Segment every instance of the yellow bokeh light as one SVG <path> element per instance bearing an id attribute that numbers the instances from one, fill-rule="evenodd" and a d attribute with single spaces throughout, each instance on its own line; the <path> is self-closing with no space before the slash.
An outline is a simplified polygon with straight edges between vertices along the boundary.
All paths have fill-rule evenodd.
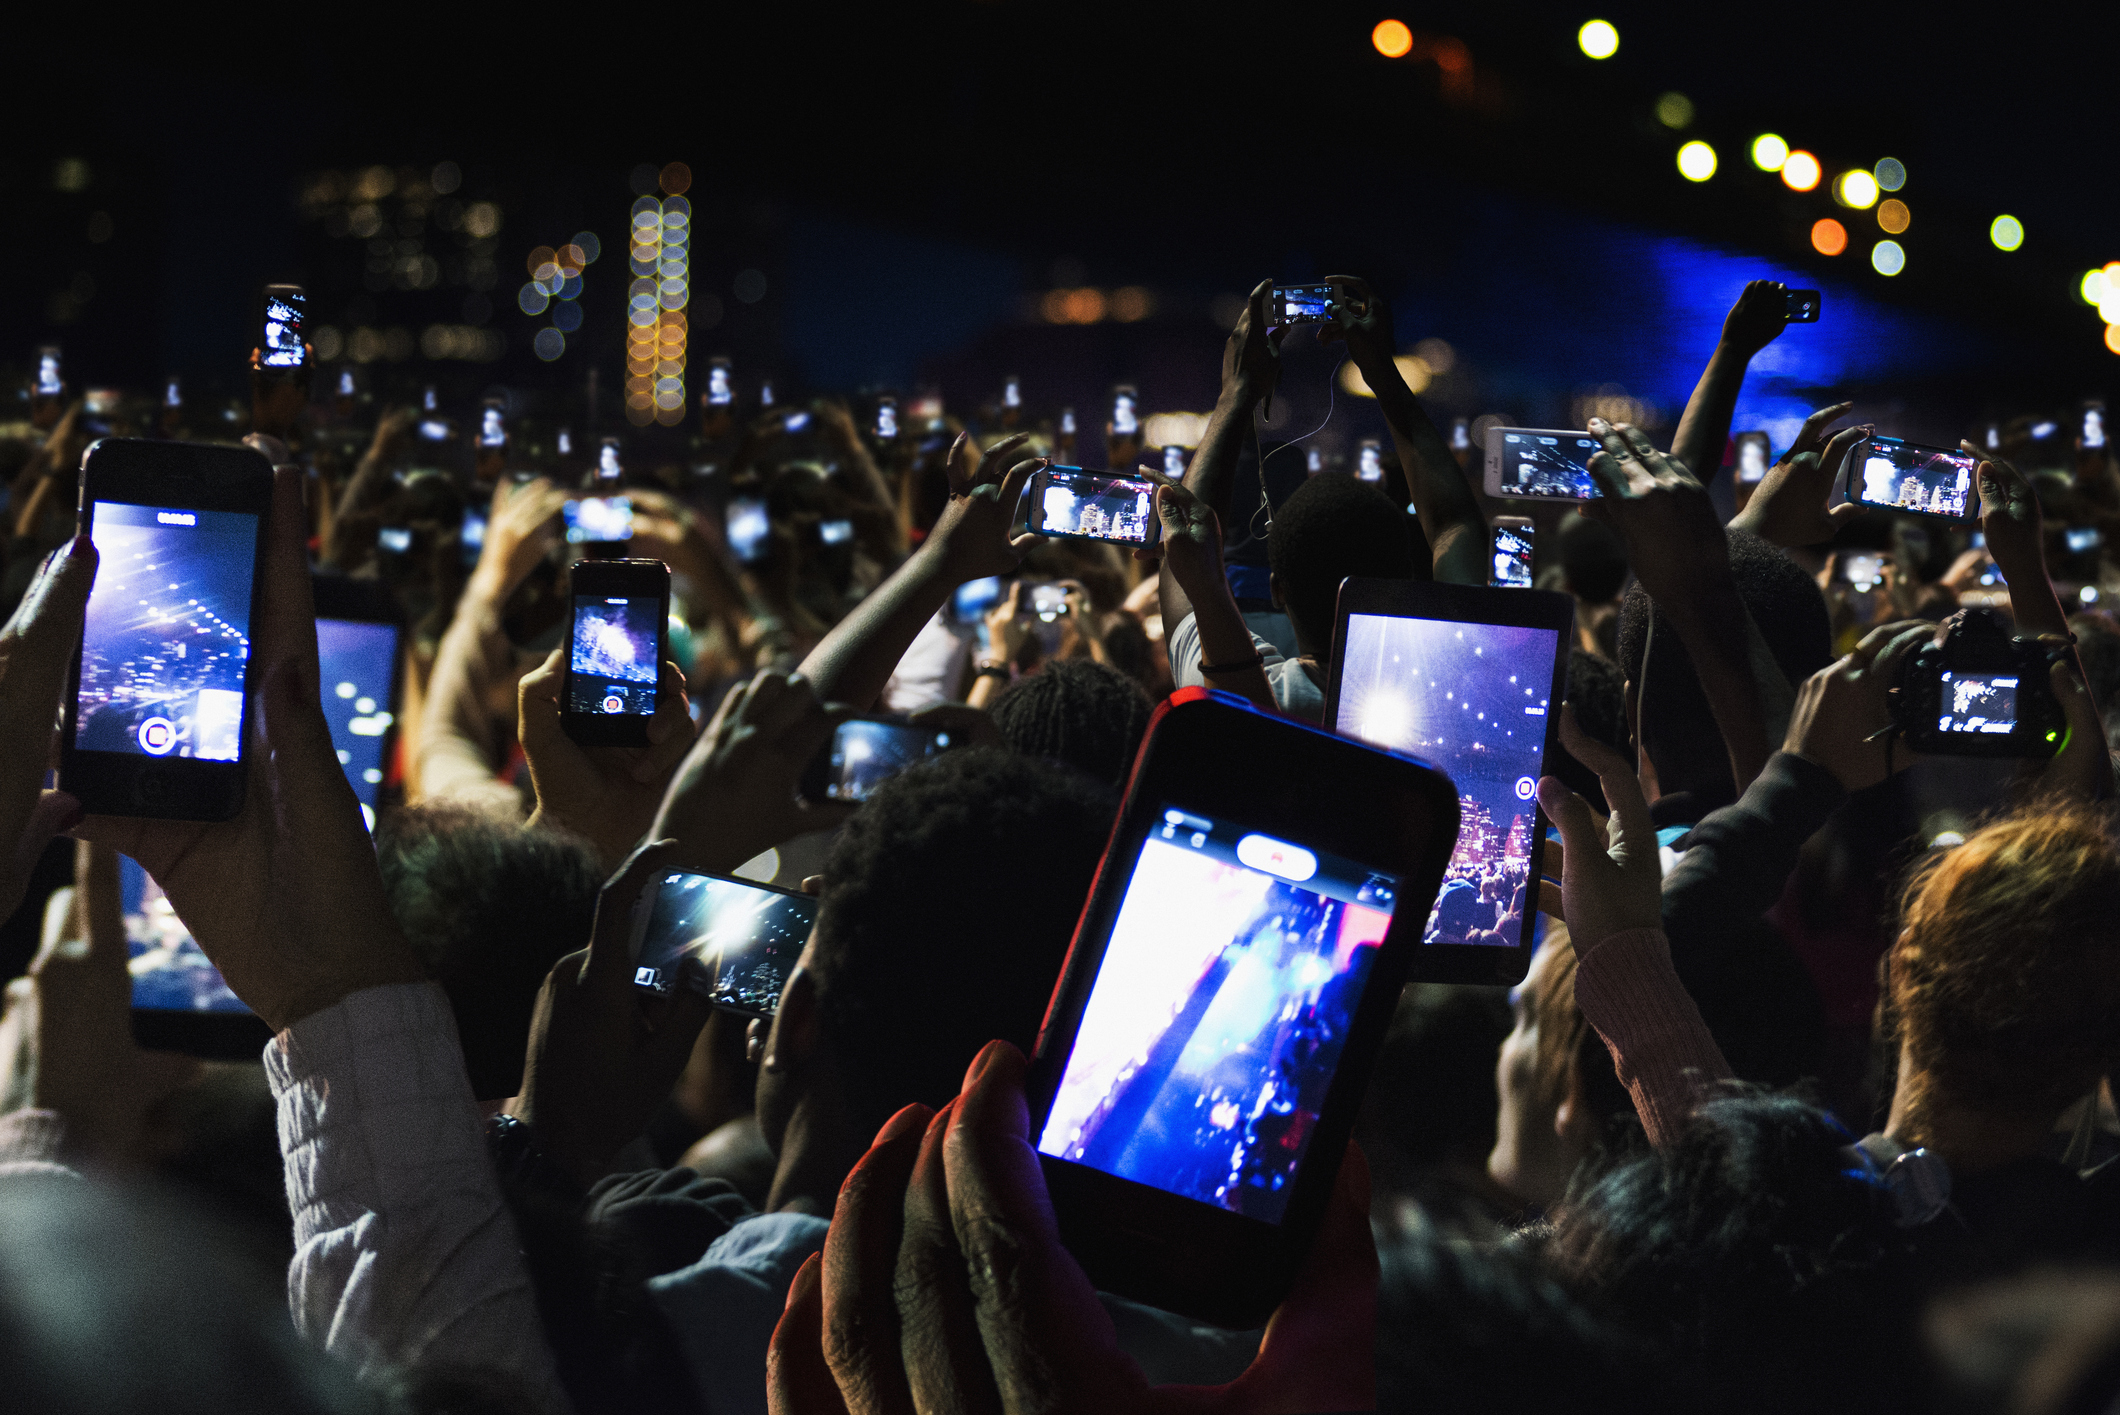
<path id="1" fill-rule="evenodd" d="M 1995 218 L 1989 228 L 1990 239 L 1997 249 L 2007 252 L 2018 250 L 2024 242 L 2025 232 L 2021 221 L 2010 215 L 2000 215 Z"/>
<path id="2" fill-rule="evenodd" d="M 1619 46 L 1619 35 L 1615 26 L 1603 19 L 1593 19 L 1582 25 L 1578 32 L 1578 44 L 1584 54 L 1595 60 L 1604 60 L 1616 53 Z"/>
<path id="3" fill-rule="evenodd" d="M 1714 149 L 1706 142 L 1695 140 L 1682 145 L 1677 154 L 1677 165 L 1682 176 L 1693 182 L 1705 182 L 1713 176 L 1717 168 L 1717 159 Z"/>
<path id="4" fill-rule="evenodd" d="M 1787 154 L 1779 170 L 1784 183 L 1793 190 L 1803 192 L 1814 190 L 1822 179 L 1822 168 L 1817 158 L 1805 150 L 1793 150 Z"/>
<path id="5" fill-rule="evenodd" d="M 1910 212 L 1905 203 L 1896 198 L 1888 198 L 1877 207 L 1876 218 L 1881 229 L 1888 233 L 1896 235 L 1906 231 L 1910 223 Z"/>
<path id="6" fill-rule="evenodd" d="M 1758 136 L 1752 143 L 1750 153 L 1752 163 L 1762 171 L 1777 172 L 1781 170 L 1790 152 L 1787 142 L 1777 134 L 1767 133 Z"/>
<path id="7" fill-rule="evenodd" d="M 2105 286 L 2105 272 L 2101 269 L 2094 269 L 2087 272 L 2081 277 L 2078 288 L 2080 297 L 2086 304 L 2097 306 L 2102 302 Z"/>
<path id="8" fill-rule="evenodd" d="M 1695 105 L 1685 94 L 1673 91 L 1665 93 L 1657 100 L 1655 111 L 1658 121 L 1670 129 L 1684 129 L 1692 123 L 1696 112 Z"/>
<path id="9" fill-rule="evenodd" d="M 1867 209 L 1876 204 L 1879 194 L 1878 186 L 1873 175 L 1867 171 L 1858 169 L 1846 172 L 1836 179 L 1833 190 L 1834 198 L 1845 206 L 1856 209 Z"/>
<path id="10" fill-rule="evenodd" d="M 1372 43 L 1377 52 L 1388 58 L 1399 58 L 1410 52 L 1413 44 L 1411 30 L 1402 22 L 1395 19 L 1387 19 L 1377 23 L 1372 32 Z"/>
<path id="11" fill-rule="evenodd" d="M 1814 223 L 1810 235 L 1812 247 L 1822 255 L 1836 256 L 1844 252 L 1848 243 L 1848 235 L 1844 226 L 1838 221 L 1827 217 Z"/>

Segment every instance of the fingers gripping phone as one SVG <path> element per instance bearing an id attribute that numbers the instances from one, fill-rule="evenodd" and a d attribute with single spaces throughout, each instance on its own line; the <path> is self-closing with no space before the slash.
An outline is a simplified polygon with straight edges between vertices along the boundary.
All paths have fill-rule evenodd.
<path id="1" fill-rule="evenodd" d="M 806 769 L 800 788 L 804 798 L 813 802 L 862 802 L 884 781 L 911 766 L 953 746 L 953 733 L 880 718 L 868 718 L 843 721 Z"/>
<path id="2" fill-rule="evenodd" d="M 1037 534 L 1062 538 L 1110 541 L 1133 546 L 1159 542 L 1161 526 L 1154 509 L 1155 485 L 1148 480 L 1066 466 L 1048 466 L 1033 474 L 1028 489 L 1026 529 Z"/>
<path id="3" fill-rule="evenodd" d="M 302 368 L 308 362 L 308 351 L 305 343 L 306 295 L 302 286 L 277 284 L 265 286 L 259 348 L 259 365 L 264 370 L 286 372 Z"/>
<path id="4" fill-rule="evenodd" d="M 685 871 L 669 871 L 640 897 L 633 916 L 632 952 L 635 986 L 666 996 L 682 985 L 700 992 L 716 1005 L 746 1016 L 770 1018 L 813 927 L 818 902 L 810 896 L 739 879 Z"/>
<path id="5" fill-rule="evenodd" d="M 244 447 L 107 438 L 93 445 L 84 461 L 78 525 L 97 547 L 99 566 L 65 708 L 59 781 L 90 813 L 203 821 L 227 821 L 239 812 L 244 795 L 253 621 L 261 609 L 263 552 L 273 470 L 262 456 Z"/>
<path id="6" fill-rule="evenodd" d="M 1497 517 L 1492 529 L 1490 587 L 1530 589 L 1533 583 L 1532 567 L 1535 526 L 1527 517 Z"/>
<path id="7" fill-rule="evenodd" d="M 562 692 L 562 726 L 569 737 L 584 746 L 648 746 L 647 727 L 656 710 L 669 615 L 670 581 L 668 568 L 661 560 L 583 560 L 570 568 L 572 609 L 567 634 L 568 652 Z"/>
<path id="8" fill-rule="evenodd" d="M 1963 523 L 1978 514 L 1978 501 L 1973 491 L 1976 458 L 1960 451 L 1922 446 L 1897 438 L 1874 435 L 1848 455 L 1846 498 L 1862 505 L 1891 509 Z"/>
<path id="9" fill-rule="evenodd" d="M 1806 323 L 1817 322 L 1820 316 L 1822 301 L 1821 292 L 1816 290 L 1788 289 L 1785 293 L 1785 318 L 1787 323 Z"/>
<path id="10" fill-rule="evenodd" d="M 1459 826 L 1454 788 L 1442 774 L 1416 761 L 1254 710 L 1230 696 L 1189 688 L 1157 708 L 1042 1028 L 1027 1085 L 1032 1133 L 1064 1241 L 1098 1288 L 1236 1329 L 1260 1323 L 1286 1293 L 1316 1234 L 1376 1055 Z M 1231 760 L 1273 760 L 1306 784 L 1302 792 L 1263 792 L 1226 770 Z"/>

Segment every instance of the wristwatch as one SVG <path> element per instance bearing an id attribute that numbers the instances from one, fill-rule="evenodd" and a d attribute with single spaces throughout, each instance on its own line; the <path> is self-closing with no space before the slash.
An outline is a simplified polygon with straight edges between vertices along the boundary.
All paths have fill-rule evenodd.
<path id="1" fill-rule="evenodd" d="M 501 1113 L 487 1119 L 485 1133 L 490 1157 L 504 1186 L 523 1186 L 577 1201 L 584 1197 L 582 1187 L 537 1147 L 535 1132 L 529 1124 L 512 1115 Z"/>

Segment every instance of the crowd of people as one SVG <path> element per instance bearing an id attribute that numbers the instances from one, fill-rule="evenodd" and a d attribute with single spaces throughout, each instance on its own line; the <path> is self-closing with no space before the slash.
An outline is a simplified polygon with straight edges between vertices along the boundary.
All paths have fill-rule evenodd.
<path id="1" fill-rule="evenodd" d="M 95 816 L 44 781 L 99 558 L 73 521 L 82 456 L 95 435 L 184 436 L 166 416 L 131 425 L 44 391 L 0 455 L 13 525 L 0 590 L 0 910 L 37 921 L 0 1022 L 0 1406 L 40 1410 L 889 1412 L 920 1409 L 2092 1411 L 2120 1396 L 2120 1131 L 2109 1077 L 2120 1056 L 2120 850 L 2107 722 L 2120 705 L 2120 623 L 2097 608 L 2120 527 L 2120 462 L 2006 422 L 1976 447 L 1978 522 L 1954 524 L 1841 503 L 1853 404 L 1821 407 L 1760 481 L 1732 483 L 1732 417 L 1749 361 L 1783 332 L 1782 287 L 1748 285 L 1664 451 L 1642 429 L 1593 420 L 1595 501 L 1539 505 L 1539 585 L 1576 601 L 1560 742 L 1536 795 L 1559 840 L 1449 874 L 1436 925 L 1502 943 L 1539 914 L 1531 972 L 1515 990 L 1413 983 L 1399 1000 L 1322 1233 L 1264 1331 L 1228 1332 L 1093 1289 L 1060 1242 L 1027 1127 L 1023 1076 L 1155 703 L 1200 685 L 1317 724 L 1331 676 L 1336 598 L 1349 577 L 1488 584 L 1494 502 L 1397 369 L 1391 310 L 1363 280 L 1341 277 L 1320 339 L 1345 345 L 1390 432 L 1381 484 L 1338 470 L 1271 475 L 1259 418 L 1284 370 L 1263 284 L 1227 338 L 1217 404 L 1175 477 L 1135 433 L 1107 427 L 1108 466 L 1156 480 L 1154 547 L 1028 535 L 1018 506 L 1034 472 L 1077 460 L 1072 424 L 999 405 L 963 419 L 910 400 L 892 437 L 839 401 L 705 414 L 701 455 L 605 476 L 589 452 L 521 428 L 438 471 L 423 452 L 424 409 L 382 409 L 260 375 L 248 442 L 276 467 L 262 590 L 249 635 L 248 795 L 219 825 Z M 674 577 L 668 652 L 646 747 L 581 747 L 562 724 L 567 586 L 585 496 L 627 500 L 630 536 L 593 552 L 663 560 Z M 816 896 L 815 924 L 768 1018 L 634 986 L 629 927 L 644 889 L 672 867 L 779 882 Z M 2051 758 L 1921 756 L 1893 740 L 1899 666 L 1965 607 L 1997 611 L 2048 649 L 2067 734 Z M 317 668 L 318 586 L 342 579 L 385 589 L 405 627 L 393 747 L 372 832 L 335 748 Z M 260 1067 L 145 1049 L 131 1033 L 134 967 L 178 928 L 273 1034 Z M 858 712 L 945 728 L 955 743 L 852 801 L 804 799 L 796 784 L 838 723 Z M 1306 789 L 1267 761 L 1228 762 L 1263 796 Z M 167 907 L 151 922 L 128 909 L 128 859 Z"/>

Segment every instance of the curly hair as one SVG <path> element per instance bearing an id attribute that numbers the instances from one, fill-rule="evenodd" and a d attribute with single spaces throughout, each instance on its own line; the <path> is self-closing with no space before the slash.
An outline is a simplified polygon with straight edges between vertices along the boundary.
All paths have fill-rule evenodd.
<path id="1" fill-rule="evenodd" d="M 2120 1058 L 2120 857 L 2106 812 L 2047 801 L 1991 822 L 1954 849 L 1932 855 L 1911 879 L 1903 898 L 1900 932 L 1888 955 L 1890 1011 L 1914 1062 L 1955 1100 L 1984 1111 L 2030 1115 L 2065 1108 Z"/>
<path id="2" fill-rule="evenodd" d="M 1429 566 L 1417 557 L 1412 519 L 1377 488 L 1346 473 L 1323 473 L 1309 478 L 1274 513 L 1268 543 L 1270 570 L 1280 581 L 1287 615 L 1310 638 L 1322 644 L 1330 641 L 1341 581 L 1350 577 L 1430 579 Z"/>
<path id="3" fill-rule="evenodd" d="M 907 1103 L 945 1104 L 959 1090 L 965 1069 L 983 1044 L 999 1037 L 1031 1050 L 1112 825 L 1116 794 L 1074 771 L 996 748 L 946 752 L 885 782 L 844 827 L 828 859 L 813 943 L 822 1027 L 845 1066 L 846 1101 L 858 1124 L 872 1131 Z"/>
<path id="4" fill-rule="evenodd" d="M 1089 659 L 1049 660 L 1040 671 L 1014 684 L 995 701 L 990 714 L 1008 745 L 1021 754 L 1062 762 L 1106 783 L 1120 784 L 1129 771 L 1150 717 L 1151 704 L 1138 683 L 1121 671 Z"/>

